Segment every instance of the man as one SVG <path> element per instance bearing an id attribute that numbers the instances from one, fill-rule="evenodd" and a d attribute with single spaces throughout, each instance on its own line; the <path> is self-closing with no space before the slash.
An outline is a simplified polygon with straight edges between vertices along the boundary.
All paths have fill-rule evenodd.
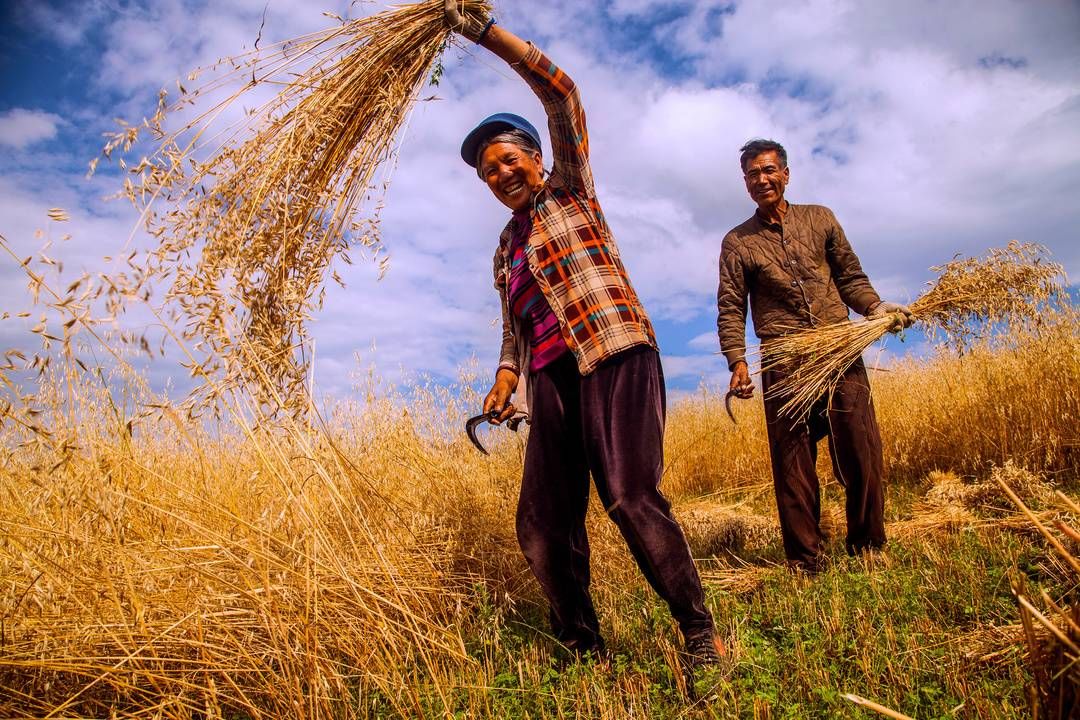
<path id="1" fill-rule="evenodd" d="M 721 348 L 732 372 L 730 389 L 738 398 L 751 399 L 753 390 L 745 355 L 745 326 L 748 297 L 756 333 L 766 354 L 769 340 L 794 329 L 848 320 L 848 307 L 870 319 L 894 313 L 903 327 L 910 325 L 913 317 L 906 306 L 880 301 L 832 212 L 824 206 L 790 204 L 783 196 L 790 177 L 785 148 L 775 141 L 755 139 L 742 146 L 740 160 L 748 193 L 758 206 L 755 215 L 729 232 L 722 242 L 718 299 L 718 329 Z M 762 379 L 772 469 L 785 553 L 790 566 L 814 574 L 821 569 L 823 539 L 820 529 L 820 486 L 815 470 L 818 440 L 827 436 L 835 475 L 846 491 L 847 551 L 853 554 L 881 547 L 885 542 L 881 442 L 864 365 L 860 359 L 843 376 L 834 391 L 818 400 L 806 421 L 794 422 L 778 413 L 786 398 L 770 396 L 770 389 L 786 375 L 783 369 L 766 371 Z"/>

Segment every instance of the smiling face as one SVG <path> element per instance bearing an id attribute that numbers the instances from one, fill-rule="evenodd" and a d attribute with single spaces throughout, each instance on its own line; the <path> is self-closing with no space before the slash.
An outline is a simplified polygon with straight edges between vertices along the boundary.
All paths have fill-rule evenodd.
<path id="1" fill-rule="evenodd" d="M 530 151 L 508 142 L 492 143 L 482 152 L 478 168 L 479 174 L 497 199 L 512 210 L 519 210 L 528 206 L 533 196 L 543 185 L 542 157 L 538 151 Z"/>
<path id="2" fill-rule="evenodd" d="M 766 211 L 780 204 L 783 200 L 784 191 L 790 178 L 789 168 L 782 162 L 776 151 L 771 150 L 759 154 L 747 162 L 744 171 L 744 175 L 747 191 L 762 211 Z"/>

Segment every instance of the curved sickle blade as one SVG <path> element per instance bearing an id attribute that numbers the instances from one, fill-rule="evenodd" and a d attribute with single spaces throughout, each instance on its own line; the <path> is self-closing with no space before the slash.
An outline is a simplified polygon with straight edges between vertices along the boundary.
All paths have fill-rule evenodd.
<path id="1" fill-rule="evenodd" d="M 479 415 L 478 415 L 467 420 L 465 428 L 468 437 L 477 449 L 484 455 L 488 455 L 488 452 L 480 442 L 476 434 L 476 428 L 481 424 L 487 422 L 491 419 L 498 416 L 497 410 Z"/>
<path id="2" fill-rule="evenodd" d="M 724 400 L 725 408 L 732 422 L 737 425 L 737 422 L 732 410 L 731 403 L 732 399 L 734 396 L 734 390 L 729 390 L 726 394 Z"/>

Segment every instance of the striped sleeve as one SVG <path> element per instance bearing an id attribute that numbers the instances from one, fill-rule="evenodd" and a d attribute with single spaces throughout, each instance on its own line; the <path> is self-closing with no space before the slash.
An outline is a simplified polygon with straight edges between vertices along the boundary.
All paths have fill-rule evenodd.
<path id="1" fill-rule="evenodd" d="M 521 373 L 521 365 L 520 360 L 517 356 L 517 349 L 508 308 L 507 281 L 501 261 L 501 251 L 497 249 L 493 262 L 493 268 L 494 284 L 499 294 L 501 310 L 502 336 L 500 347 L 500 357 L 497 369 L 509 369 L 516 373 Z"/>
<path id="2" fill-rule="evenodd" d="M 547 115 L 552 148 L 553 166 L 552 174 L 561 178 L 570 187 L 591 196 L 595 192 L 589 160 L 589 142 L 585 115 L 579 92 L 573 80 L 532 44 L 523 60 L 514 66 L 542 103 Z"/>

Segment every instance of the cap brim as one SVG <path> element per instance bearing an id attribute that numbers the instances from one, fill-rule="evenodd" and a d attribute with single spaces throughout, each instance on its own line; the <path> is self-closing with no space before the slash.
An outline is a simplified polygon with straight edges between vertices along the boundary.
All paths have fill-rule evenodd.
<path id="1" fill-rule="evenodd" d="M 489 138 L 501 132 L 516 129 L 514 124 L 501 120 L 494 120 L 482 124 L 473 129 L 466 137 L 461 146 L 461 156 L 464 162 L 473 168 L 477 168 L 477 153 L 481 144 Z"/>

